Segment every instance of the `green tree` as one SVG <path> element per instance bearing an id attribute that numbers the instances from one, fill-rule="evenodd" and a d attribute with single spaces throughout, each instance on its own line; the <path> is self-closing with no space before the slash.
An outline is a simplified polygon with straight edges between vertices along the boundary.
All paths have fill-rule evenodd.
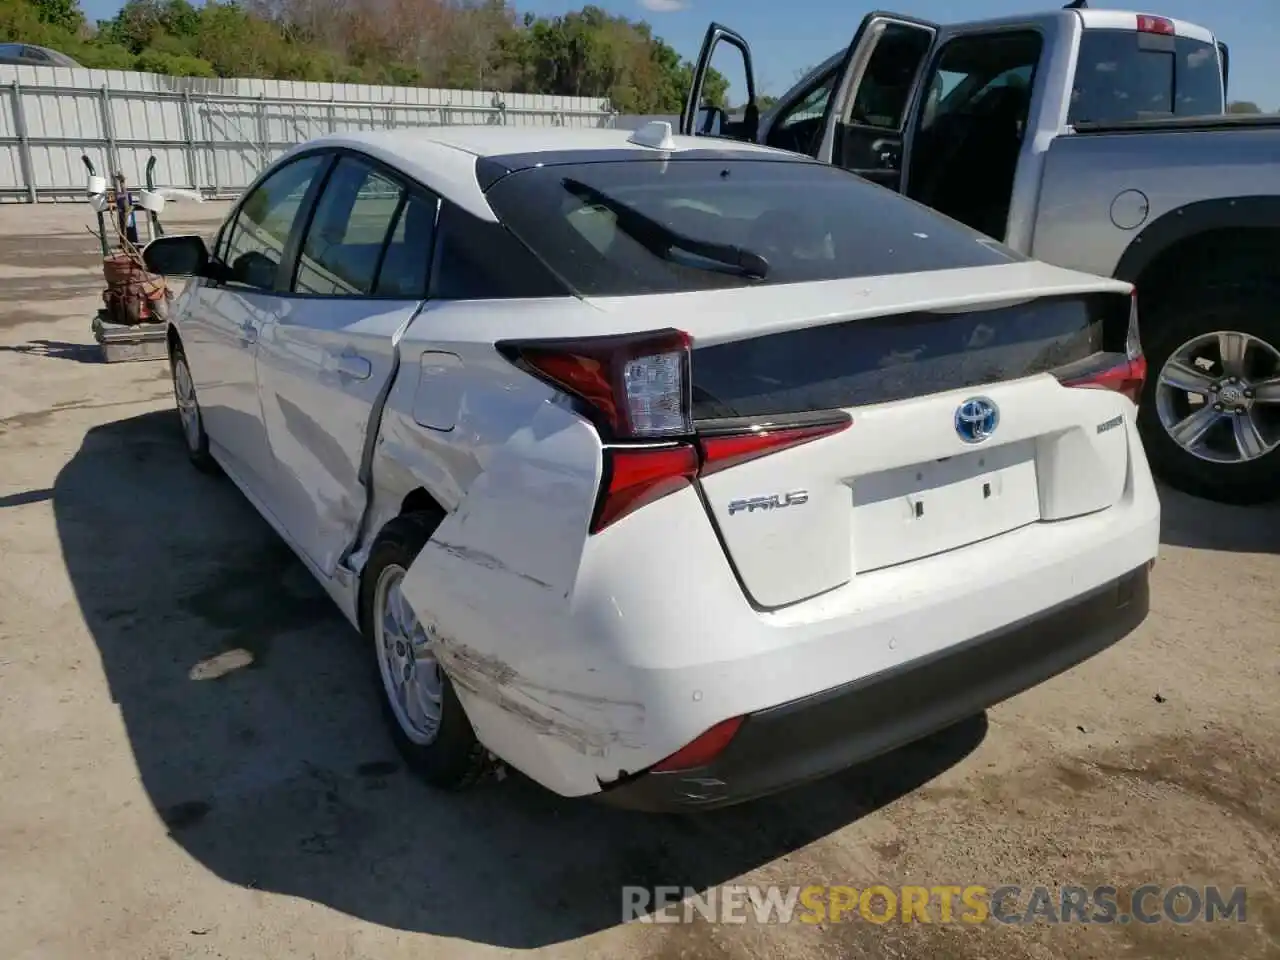
<path id="1" fill-rule="evenodd" d="M 1248 101 L 1235 101 L 1227 104 L 1227 112 L 1231 114 L 1256 114 L 1262 112 L 1256 103 Z"/>
<path id="2" fill-rule="evenodd" d="M 84 17 L 77 0 L 29 0 L 40 22 L 75 35 L 84 25 Z"/>
<path id="3" fill-rule="evenodd" d="M 643 21 L 634 21 L 591 4 L 559 16 L 519 15 L 508 0 L 208 0 L 198 8 L 191 0 L 128 0 L 114 17 L 88 29 L 77 0 L 0 0 L 0 39 L 38 43 L 63 51 L 86 66 L 193 76 L 251 77 L 436 86 L 606 98 L 619 112 L 674 113 L 683 108 L 693 69 Z M 704 84 L 704 102 L 724 106 L 729 83 L 713 69 Z"/>

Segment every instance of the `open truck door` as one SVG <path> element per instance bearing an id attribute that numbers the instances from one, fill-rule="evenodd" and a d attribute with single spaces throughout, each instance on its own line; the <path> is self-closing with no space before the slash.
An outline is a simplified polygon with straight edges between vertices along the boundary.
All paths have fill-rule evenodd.
<path id="1" fill-rule="evenodd" d="M 836 164 L 890 188 L 900 190 L 908 126 L 921 77 L 940 30 L 938 25 L 899 14 L 878 11 L 865 16 L 842 58 L 828 71 L 824 71 L 792 102 L 780 105 L 761 131 L 750 47 L 741 35 L 720 24 L 712 22 L 705 35 L 682 117 L 681 132 L 687 135 L 707 135 L 754 141 L 811 154 L 821 161 Z M 740 50 L 747 79 L 748 103 L 742 120 L 732 122 L 717 105 L 704 104 L 703 91 L 713 55 L 721 41 Z"/>
<path id="2" fill-rule="evenodd" d="M 692 82 L 681 117 L 680 133 L 689 136 L 696 135 L 711 136 L 753 142 L 758 138 L 759 112 L 750 47 L 742 36 L 726 26 L 713 22 L 707 30 L 694 70 Z M 723 106 L 703 103 L 703 93 L 715 50 L 722 41 L 738 49 L 742 57 L 747 88 L 747 101 L 742 120 L 731 120 Z"/>
<path id="3" fill-rule="evenodd" d="M 832 96 L 827 101 L 816 159 L 844 168 L 892 189 L 901 189 L 909 124 L 918 111 L 912 108 L 918 97 L 927 98 L 930 92 L 918 90 L 930 53 L 935 47 L 940 28 L 937 24 L 894 13 L 875 11 L 864 17 L 838 68 Z"/>

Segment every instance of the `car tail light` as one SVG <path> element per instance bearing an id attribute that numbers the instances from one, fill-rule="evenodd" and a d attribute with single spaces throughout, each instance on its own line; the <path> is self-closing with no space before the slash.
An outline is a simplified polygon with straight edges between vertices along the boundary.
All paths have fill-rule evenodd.
<path id="1" fill-rule="evenodd" d="M 650 768 L 650 772 L 672 772 L 695 769 L 707 765 L 725 750 L 742 725 L 744 718 L 739 716 L 721 722 L 712 727 L 682 748 Z"/>
<path id="2" fill-rule="evenodd" d="M 570 340 L 548 340 L 498 343 L 497 348 L 502 354 L 522 368 L 583 401 L 605 442 L 649 439 L 691 435 L 689 361 L 691 340 L 685 332 L 669 329 L 652 333 L 609 336 Z"/>
<path id="3" fill-rule="evenodd" d="M 709 436 L 695 436 L 691 415 L 690 337 L 682 331 L 670 329 L 648 333 L 569 340 L 505 341 L 496 345 L 499 352 L 522 369 L 574 397 L 597 428 L 604 443 L 604 474 L 600 496 L 589 529 L 595 534 L 640 507 L 690 485 L 698 477 L 846 429 L 852 421 L 844 414 L 805 424 L 731 424 Z"/>
<path id="4" fill-rule="evenodd" d="M 699 463 L 696 449 L 687 443 L 663 447 L 605 447 L 605 477 L 601 496 L 591 523 L 591 532 L 595 533 L 642 506 L 676 491 L 693 482 L 697 475 Z"/>
<path id="5" fill-rule="evenodd" d="M 1116 354 L 1117 362 L 1103 366 L 1087 375 L 1062 381 L 1065 386 L 1076 387 L 1087 387 L 1116 390 L 1138 405 L 1147 373 L 1147 365 L 1142 350 L 1140 337 L 1136 289 L 1131 295 L 1128 327 L 1123 355 Z"/>
<path id="6" fill-rule="evenodd" d="M 1166 18 L 1148 15 L 1137 15 L 1137 28 L 1139 32 L 1171 36 L 1176 36 L 1176 30 L 1174 22 Z"/>
<path id="7" fill-rule="evenodd" d="M 848 416 L 841 415 L 826 422 L 803 426 L 769 425 L 755 425 L 736 431 L 713 434 L 699 438 L 702 464 L 700 474 L 705 476 L 767 454 L 794 447 L 846 429 L 852 422 Z"/>

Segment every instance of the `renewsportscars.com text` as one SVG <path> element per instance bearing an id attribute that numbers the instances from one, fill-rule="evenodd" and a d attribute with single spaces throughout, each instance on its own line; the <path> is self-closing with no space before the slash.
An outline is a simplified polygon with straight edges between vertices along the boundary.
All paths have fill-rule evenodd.
<path id="1" fill-rule="evenodd" d="M 1070 924 L 1189 923 L 1246 920 L 1247 894 L 1243 887 L 1144 884 L 1136 887 L 1096 886 L 943 885 L 867 886 L 791 886 L 729 885 L 700 890 L 678 887 L 624 887 L 622 893 L 623 922 L 688 923 L 698 920 L 715 923 L 808 924 L 862 921 L 874 923 L 1009 924 L 1057 923 Z"/>

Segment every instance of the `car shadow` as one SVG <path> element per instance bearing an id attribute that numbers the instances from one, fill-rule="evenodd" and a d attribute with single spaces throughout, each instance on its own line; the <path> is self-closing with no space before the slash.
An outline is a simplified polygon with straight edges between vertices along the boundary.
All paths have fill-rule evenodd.
<path id="1" fill-rule="evenodd" d="M 164 410 L 94 428 L 57 479 L 52 498 L 64 560 L 124 723 L 143 787 L 176 844 L 220 878 L 247 887 L 302 897 L 376 924 L 512 948 L 553 945 L 622 922 L 624 885 L 674 886 L 705 890 L 796 851 L 910 792 L 967 756 L 987 734 L 982 715 L 855 770 L 766 800 L 697 816 L 651 816 L 558 797 L 515 775 L 459 795 L 433 791 L 402 771 L 381 723 L 371 671 L 358 637 L 299 562 L 227 479 L 195 472 L 185 460 L 175 413 Z M 778 882 L 809 882 L 801 874 Z"/>
<path id="2" fill-rule="evenodd" d="M 1222 551 L 1252 553 L 1280 553 L 1280 501 L 1244 507 L 1224 504 L 1202 499 L 1162 486 L 1160 490 L 1161 510 L 1161 542 L 1166 545 Z"/>
<path id="3" fill-rule="evenodd" d="M 98 364 L 104 362 L 100 346 L 96 343 L 92 344 L 76 343 L 45 339 L 37 339 L 18 344 L 10 345 L 0 345 L 0 352 L 9 352 L 55 359 L 63 359 L 83 363 Z"/>

